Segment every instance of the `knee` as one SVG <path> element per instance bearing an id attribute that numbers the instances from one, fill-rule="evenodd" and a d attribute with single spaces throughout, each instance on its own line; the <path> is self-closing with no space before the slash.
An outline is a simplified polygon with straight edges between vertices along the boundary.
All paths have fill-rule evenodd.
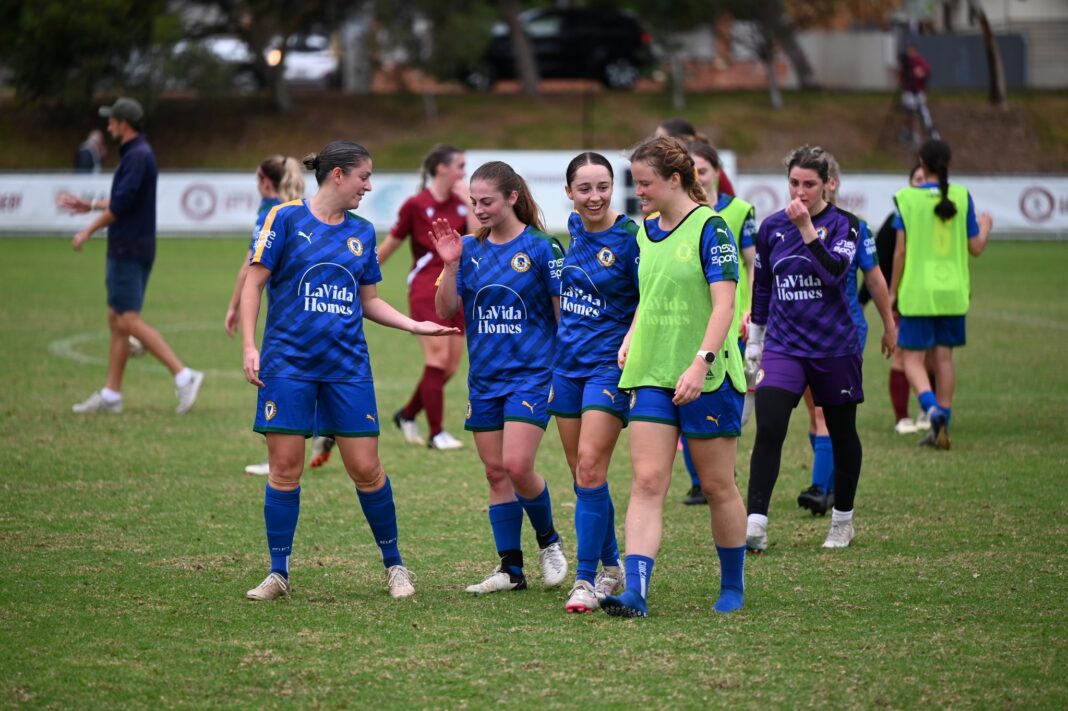
<path id="1" fill-rule="evenodd" d="M 509 477 L 503 466 L 493 466 L 487 465 L 485 469 L 485 475 L 491 490 L 503 485 L 509 483 Z"/>
<path id="2" fill-rule="evenodd" d="M 665 487 L 660 476 L 652 472 L 644 472 L 636 470 L 633 475 L 631 486 L 631 498 L 656 498 L 661 496 Z"/>
<path id="3" fill-rule="evenodd" d="M 503 463 L 503 469 L 507 477 L 513 481 L 521 481 L 526 477 L 533 473 L 533 462 L 523 458 L 506 456 Z"/>
<path id="4" fill-rule="evenodd" d="M 268 482 L 272 489 L 283 491 L 293 491 L 300 485 L 300 481 L 303 470 L 303 460 L 292 461 L 271 459 L 269 463 L 269 469 Z"/>
<path id="5" fill-rule="evenodd" d="M 578 460 L 575 473 L 576 484 L 583 488 L 594 488 L 602 485 L 606 482 L 607 463 L 595 453 L 587 452 L 580 449 L 578 455 Z"/>
<path id="6" fill-rule="evenodd" d="M 701 487 L 706 499 L 710 505 L 715 506 L 728 503 L 736 499 L 740 501 L 740 494 L 734 481 L 732 472 L 730 477 L 709 477 L 702 480 Z"/>
<path id="7" fill-rule="evenodd" d="M 350 466 L 346 463 L 346 468 L 348 473 L 358 490 L 365 492 L 372 492 L 381 489 L 385 482 L 385 474 L 380 462 L 376 459 L 375 461 L 365 463 L 357 462 Z"/>

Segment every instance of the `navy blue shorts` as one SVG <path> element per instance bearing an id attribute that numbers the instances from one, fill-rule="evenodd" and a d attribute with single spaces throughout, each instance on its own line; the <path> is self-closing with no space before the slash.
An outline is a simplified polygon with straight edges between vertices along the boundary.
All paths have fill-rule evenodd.
<path id="1" fill-rule="evenodd" d="M 739 437 L 741 432 L 741 417 L 745 394 L 737 392 L 731 384 L 729 378 L 725 379 L 718 391 L 703 393 L 693 402 L 680 406 L 673 404 L 674 391 L 666 388 L 652 387 L 639 387 L 632 392 L 630 403 L 630 421 L 644 421 L 672 425 L 680 429 L 682 436 L 697 439 L 708 439 L 722 437 Z"/>
<path id="2" fill-rule="evenodd" d="M 526 422 L 545 429 L 549 421 L 548 400 L 551 390 L 550 383 L 519 383 L 512 393 L 497 397 L 470 399 L 468 403 L 465 425 L 465 430 L 475 432 L 502 430 L 506 421 Z"/>
<path id="3" fill-rule="evenodd" d="M 308 437 L 315 435 L 346 437 L 379 437 L 379 423 L 373 381 L 341 382 L 326 382 L 298 380 L 290 378 L 263 376 L 264 387 L 258 389 L 257 413 L 252 430 L 261 433 L 299 434 Z"/>
<path id="4" fill-rule="evenodd" d="M 626 427 L 628 420 L 628 396 L 617 388 L 621 374 L 619 367 L 613 366 L 587 377 L 568 377 L 554 373 L 548 403 L 548 411 L 550 415 L 565 418 L 581 418 L 583 413 L 590 409 L 606 412 L 619 418 Z"/>
<path id="5" fill-rule="evenodd" d="M 926 350 L 935 346 L 956 347 L 964 346 L 966 342 L 966 316 L 917 316 L 911 317 L 902 315 L 900 319 L 898 338 L 898 346 L 910 350 Z"/>
<path id="6" fill-rule="evenodd" d="M 106 261 L 106 276 L 105 280 L 108 306 L 117 313 L 130 312 L 140 312 L 142 309 L 144 297 L 152 267 L 151 263 L 146 264 L 138 261 L 108 257 Z"/>

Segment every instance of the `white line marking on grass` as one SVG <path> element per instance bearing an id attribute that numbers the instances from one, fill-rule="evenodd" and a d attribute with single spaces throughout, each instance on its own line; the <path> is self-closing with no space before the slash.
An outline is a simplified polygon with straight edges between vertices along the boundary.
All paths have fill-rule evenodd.
<path id="1" fill-rule="evenodd" d="M 1068 331 L 1068 321 L 1054 319 L 1045 317 L 1041 315 L 1015 312 L 1005 310 L 983 309 L 971 309 L 968 315 L 977 318 L 1011 323 L 1016 325 Z"/>

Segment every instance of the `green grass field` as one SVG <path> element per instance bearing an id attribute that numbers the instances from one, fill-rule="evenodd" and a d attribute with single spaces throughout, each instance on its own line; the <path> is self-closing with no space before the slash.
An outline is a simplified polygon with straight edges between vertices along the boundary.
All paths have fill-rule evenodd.
<path id="1" fill-rule="evenodd" d="M 857 506 L 858 539 L 848 551 L 820 550 L 829 520 L 813 518 L 794 504 L 811 464 L 803 411 L 794 419 L 773 504 L 769 553 L 748 561 L 746 609 L 725 618 L 711 613 L 719 576 L 706 513 L 679 503 L 689 483 L 679 462 L 667 509 L 665 538 L 651 586 L 651 617 L 642 621 L 564 614 L 565 589 L 532 590 L 473 599 L 462 591 L 496 563 L 486 513 L 486 489 L 474 447 L 448 454 L 407 447 L 391 427 L 382 433 L 381 454 L 396 493 L 403 553 L 418 577 L 416 598 L 393 602 L 351 484 L 337 460 L 306 476 L 292 570 L 295 592 L 290 601 L 254 605 L 243 598 L 268 569 L 262 517 L 263 480 L 242 475 L 243 465 L 263 458 L 263 440 L 249 430 L 256 396 L 240 375 L 240 346 L 222 332 L 225 305 L 246 241 L 234 240 L 162 240 L 144 314 L 190 364 L 209 373 L 199 401 L 190 415 L 176 417 L 171 379 L 152 359 L 132 361 L 127 372 L 125 414 L 75 417 L 69 407 L 102 385 L 106 343 L 102 239 L 77 255 L 60 239 L 0 239 L 0 456 L 2 575 L 0 579 L 0 705 L 55 707 L 233 707 L 483 708 L 503 704 L 533 708 L 930 708 L 1065 708 L 1068 704 L 1068 608 L 1064 419 L 1068 412 L 1068 303 L 1062 298 L 1068 249 L 1065 244 L 994 243 L 974 265 L 968 347 L 959 352 L 952 452 L 917 451 L 912 439 L 894 435 L 886 390 L 887 364 L 875 353 L 880 326 L 873 324 L 866 364 L 868 398 L 859 415 L 865 458 Z M 419 371 L 420 355 L 412 337 L 372 325 L 368 330 L 381 414 L 401 406 Z M 574 566 L 573 491 L 554 427 L 550 426 L 537 461 L 553 490 L 557 523 Z M 629 488 L 628 439 L 624 434 L 609 474 L 621 520 Z M 458 378 L 447 391 L 447 428 L 461 436 L 466 385 Z M 389 263 L 381 293 L 403 305 L 403 259 Z M 753 425 L 739 444 L 739 486 L 745 490 Z M 536 572 L 536 546 L 528 527 L 523 543 Z"/>

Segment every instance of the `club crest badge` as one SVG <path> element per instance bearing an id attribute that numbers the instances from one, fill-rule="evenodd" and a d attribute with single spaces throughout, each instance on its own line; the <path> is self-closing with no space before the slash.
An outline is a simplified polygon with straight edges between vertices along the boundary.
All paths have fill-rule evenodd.
<path id="1" fill-rule="evenodd" d="M 350 252 L 357 257 L 363 256 L 364 248 L 362 243 L 357 237 L 352 237 L 347 240 L 346 245 Z"/>
<path id="2" fill-rule="evenodd" d="M 551 404 L 553 401 L 555 396 L 554 387 L 550 384 L 550 389 L 547 400 L 547 404 Z"/>
<path id="3" fill-rule="evenodd" d="M 470 401 L 468 401 L 467 404 L 466 410 L 465 419 L 471 419 L 472 415 L 472 407 Z"/>
<path id="4" fill-rule="evenodd" d="M 276 404 L 272 401 L 267 401 L 264 406 L 264 418 L 268 421 L 272 420 L 277 414 L 277 408 Z"/>
<path id="5" fill-rule="evenodd" d="M 822 226 L 816 228 L 816 232 L 817 236 L 820 240 L 824 240 L 827 235 L 827 231 L 826 227 Z"/>
<path id="6" fill-rule="evenodd" d="M 611 267 L 616 261 L 616 257 L 612 251 L 607 247 L 603 247 L 597 254 L 597 261 L 604 267 Z"/>
<path id="7" fill-rule="evenodd" d="M 519 252 L 512 257 L 511 266 L 513 270 L 519 273 L 523 273 L 529 270 L 531 266 L 531 261 L 528 255 L 523 252 Z"/>

